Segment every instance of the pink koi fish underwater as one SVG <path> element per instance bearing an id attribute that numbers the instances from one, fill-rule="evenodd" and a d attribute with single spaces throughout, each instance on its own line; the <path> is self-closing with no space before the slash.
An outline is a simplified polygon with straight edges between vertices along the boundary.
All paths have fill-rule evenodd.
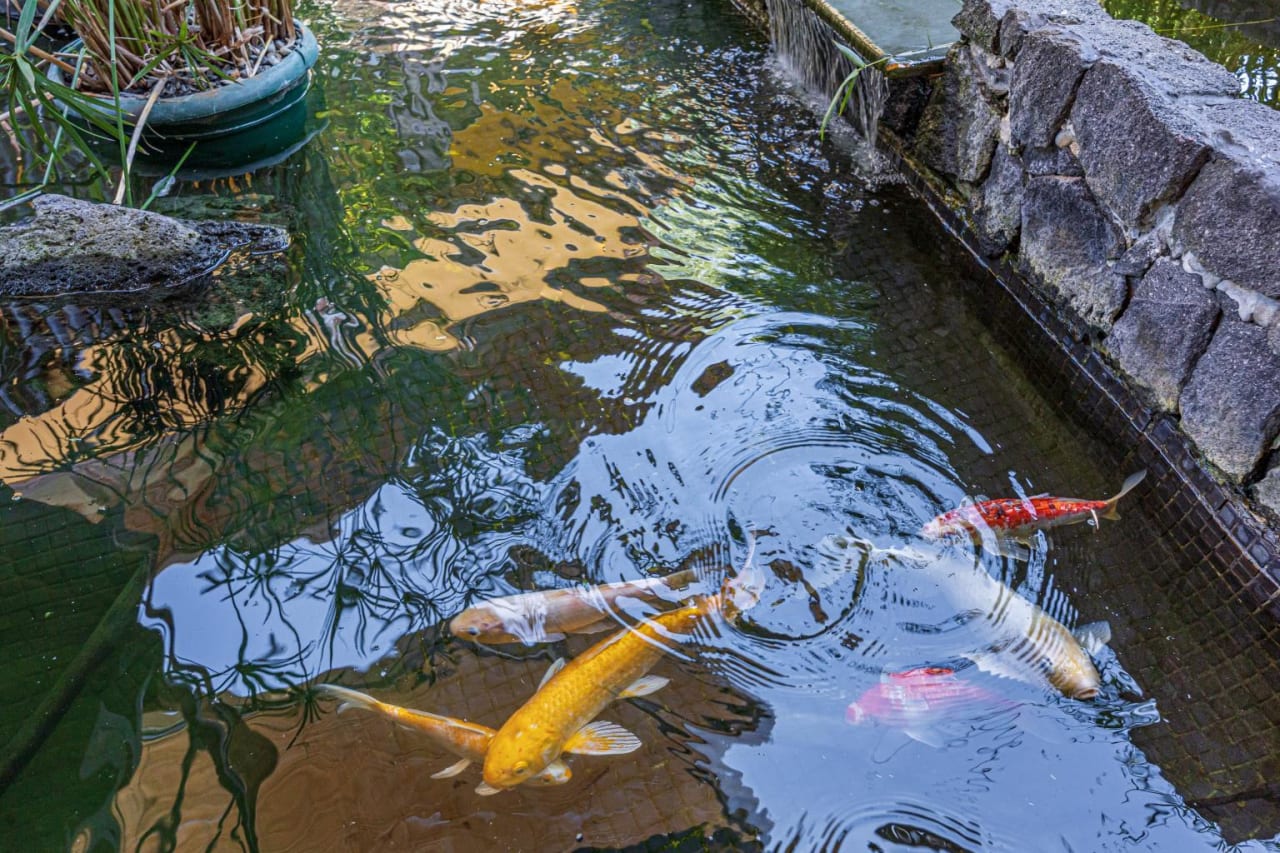
<path id="1" fill-rule="evenodd" d="M 845 715 L 846 722 L 852 725 L 875 724 L 902 731 L 914 740 L 936 747 L 942 746 L 943 739 L 937 729 L 938 725 L 948 721 L 975 717 L 987 712 L 1012 707 L 1013 703 L 957 676 L 952 668 L 928 666 L 882 675 L 881 681 L 848 706 Z"/>

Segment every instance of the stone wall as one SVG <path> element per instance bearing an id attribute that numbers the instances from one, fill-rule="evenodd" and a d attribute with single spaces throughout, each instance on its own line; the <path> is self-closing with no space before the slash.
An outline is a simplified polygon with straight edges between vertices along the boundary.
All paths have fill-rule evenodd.
<path id="1" fill-rule="evenodd" d="M 1236 77 L 1179 42 L 1160 37 L 1144 24 L 1112 20 L 1094 0 L 966 0 L 954 22 L 964 36 L 953 48 L 917 127 L 907 137 L 905 153 L 951 196 L 976 236 L 980 252 L 1011 264 L 1065 315 L 1078 337 L 1100 351 L 1154 407 L 1170 414 L 1224 481 L 1245 488 L 1259 506 L 1280 517 L 1280 258 L 1280 112 L 1239 98 Z"/>

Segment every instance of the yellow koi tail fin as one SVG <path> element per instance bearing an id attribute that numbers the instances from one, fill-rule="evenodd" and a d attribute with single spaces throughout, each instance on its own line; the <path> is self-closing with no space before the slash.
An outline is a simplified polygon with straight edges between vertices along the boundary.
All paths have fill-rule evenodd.
<path id="1" fill-rule="evenodd" d="M 373 697 L 350 688 L 334 684 L 319 684 L 315 686 L 316 692 L 327 695 L 339 700 L 337 712 L 340 713 L 351 708 L 359 708 L 376 711 L 380 710 L 384 704 Z"/>
<path id="2" fill-rule="evenodd" d="M 1119 492 L 1106 502 L 1102 517 L 1111 520 L 1116 520 L 1120 517 L 1117 510 L 1118 503 L 1123 497 L 1144 480 L 1147 473 L 1145 468 L 1129 476 L 1124 482 Z"/>

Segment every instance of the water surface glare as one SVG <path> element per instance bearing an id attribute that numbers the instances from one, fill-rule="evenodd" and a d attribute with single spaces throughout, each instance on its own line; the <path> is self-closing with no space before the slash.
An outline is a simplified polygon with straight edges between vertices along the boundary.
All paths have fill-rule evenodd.
<path id="1" fill-rule="evenodd" d="M 980 494 L 1110 497 L 1133 467 L 1108 441 L 1065 419 L 984 321 L 982 281 L 923 206 L 867 155 L 818 138 L 815 117 L 728 2 L 314 2 L 303 11 L 324 44 L 314 94 L 322 132 L 282 164 L 247 175 L 180 183 L 168 209 L 219 209 L 287 224 L 297 237 L 284 272 L 234 275 L 176 306 L 0 305 L 0 601 L 1 678 L 0 833 L 19 850 L 557 850 L 669 843 L 673 849 L 1208 850 L 1280 830 L 1269 780 L 1280 774 L 1277 632 L 1191 552 L 1166 541 L 1177 518 L 1141 487 L 1121 505 L 1123 518 L 1035 537 L 1028 561 L 918 536 L 927 520 Z M 448 635 L 443 626 L 465 607 L 495 595 L 696 570 L 707 590 L 744 562 L 753 530 L 765 596 L 738 624 L 721 623 L 655 666 L 670 685 L 602 712 L 643 741 L 630 756 L 569 756 L 570 782 L 478 797 L 479 768 L 430 779 L 456 760 L 414 732 L 309 692 L 314 681 L 339 681 L 395 703 L 497 727 L 531 695 L 554 658 L 576 656 L 603 635 L 483 648 Z M 1070 628 L 1107 620 L 1113 639 L 1095 655 L 1103 685 L 1091 702 L 1063 698 L 1002 630 L 1032 603 Z M 871 719 L 899 673 L 926 668 L 965 699 L 934 718 L 910 704 Z M 624 598 L 617 619 L 632 623 L 648 611 Z"/>

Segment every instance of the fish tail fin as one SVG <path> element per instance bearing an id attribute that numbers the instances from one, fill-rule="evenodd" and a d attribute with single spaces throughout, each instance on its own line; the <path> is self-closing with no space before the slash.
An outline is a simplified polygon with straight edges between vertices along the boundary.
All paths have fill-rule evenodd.
<path id="1" fill-rule="evenodd" d="M 353 689 L 334 684 L 325 684 L 315 685 L 316 692 L 328 695 L 340 701 L 336 712 L 340 713 L 351 708 L 360 708 L 368 710 L 377 710 L 384 704 L 371 696 Z"/>
<path id="2" fill-rule="evenodd" d="M 741 568 L 731 577 L 726 579 L 720 593 L 721 608 L 728 618 L 735 619 L 759 602 L 763 594 L 767 581 L 764 571 L 755 562 L 756 532 L 752 530 L 747 532 L 748 544 L 748 553 Z"/>
<path id="3" fill-rule="evenodd" d="M 1118 503 L 1123 497 L 1145 479 L 1147 473 L 1146 469 L 1142 469 L 1129 476 L 1124 482 L 1119 492 L 1106 502 L 1102 517 L 1112 520 L 1120 519 L 1117 509 Z"/>
<path id="4" fill-rule="evenodd" d="M 1091 655 L 1096 656 L 1101 649 L 1110 642 L 1112 634 L 1109 622 L 1104 620 L 1091 623 L 1079 627 L 1071 632 L 1082 648 Z"/>

